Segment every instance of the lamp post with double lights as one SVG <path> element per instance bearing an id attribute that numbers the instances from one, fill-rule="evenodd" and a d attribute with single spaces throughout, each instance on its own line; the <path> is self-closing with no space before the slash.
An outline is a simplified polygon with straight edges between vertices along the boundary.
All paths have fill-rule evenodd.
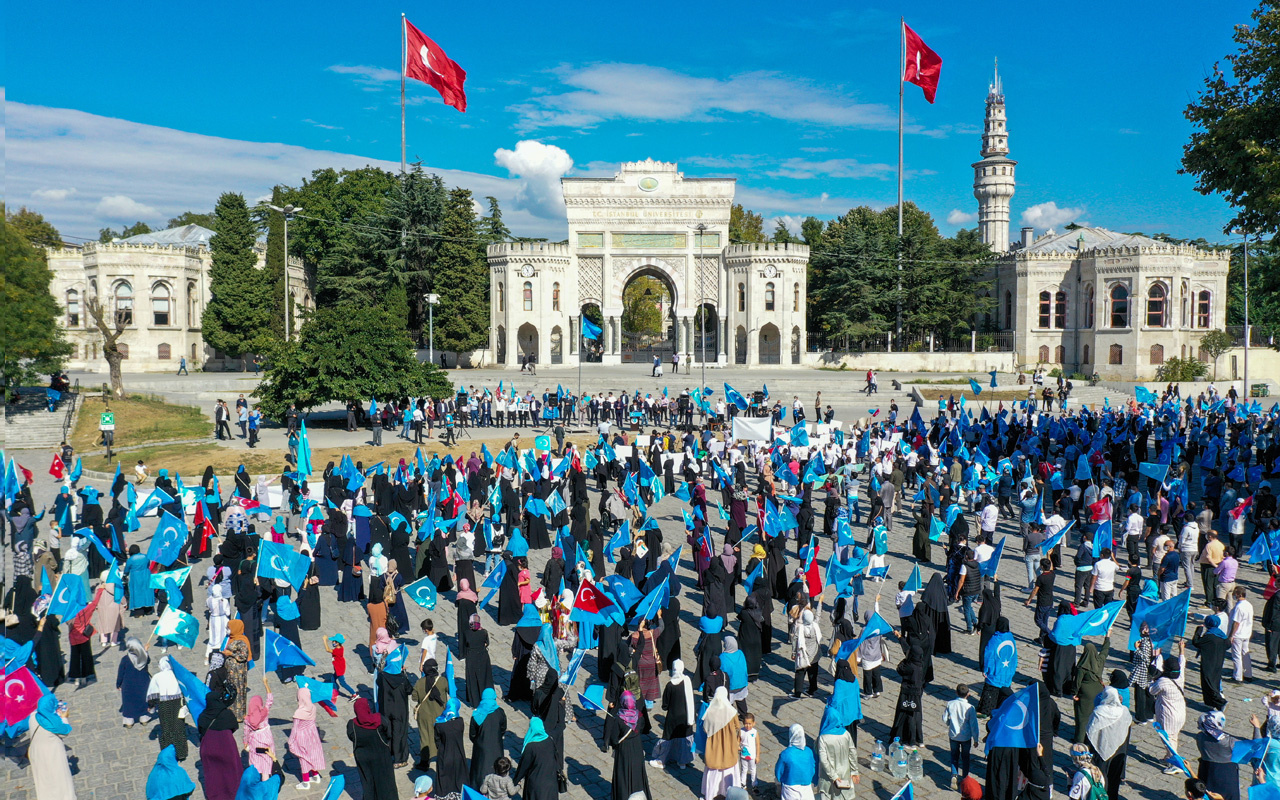
<path id="1" fill-rule="evenodd" d="M 269 203 L 267 207 L 283 215 L 284 225 L 283 233 L 284 243 L 284 301 L 285 307 L 284 334 L 287 342 L 291 336 L 291 321 L 292 313 L 289 289 L 288 235 L 288 222 L 292 215 L 299 213 L 303 210 L 301 207 L 290 204 L 280 207 Z"/>
<path id="2" fill-rule="evenodd" d="M 438 294 L 434 293 L 423 295 L 429 310 L 429 363 L 434 364 L 434 340 L 433 317 L 434 306 L 440 303 L 440 298 Z"/>

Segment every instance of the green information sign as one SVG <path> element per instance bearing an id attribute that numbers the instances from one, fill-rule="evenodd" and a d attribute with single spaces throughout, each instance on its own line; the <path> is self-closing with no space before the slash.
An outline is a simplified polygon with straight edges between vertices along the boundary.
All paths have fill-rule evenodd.
<path id="1" fill-rule="evenodd" d="M 114 413 L 109 411 L 101 413 L 100 418 L 100 428 L 113 428 L 115 424 Z"/>

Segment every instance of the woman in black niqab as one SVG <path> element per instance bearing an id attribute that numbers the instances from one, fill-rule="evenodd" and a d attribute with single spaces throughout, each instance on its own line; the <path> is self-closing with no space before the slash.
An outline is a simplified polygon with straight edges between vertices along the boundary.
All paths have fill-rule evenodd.
<path id="1" fill-rule="evenodd" d="M 924 654 L 918 644 L 912 644 L 906 658 L 896 666 L 900 677 L 900 691 L 895 708 L 895 715 L 889 736 L 898 739 L 905 745 L 923 745 L 923 692 L 926 681 L 924 667 Z"/>
<path id="2" fill-rule="evenodd" d="M 996 622 L 1001 617 L 1001 605 L 999 584 L 997 583 L 995 588 L 983 588 L 981 605 L 978 616 L 978 626 L 980 633 L 980 639 L 978 653 L 978 668 L 980 672 L 985 669 L 985 652 L 987 644 L 995 631 Z"/>
<path id="3" fill-rule="evenodd" d="M 746 660 L 748 681 L 754 681 L 759 675 L 764 651 L 763 628 L 764 618 L 755 594 L 748 594 L 739 613 L 738 644 Z"/>
<path id="4" fill-rule="evenodd" d="M 933 622 L 936 634 L 931 652 L 926 651 L 928 655 L 948 655 L 952 653 L 950 622 L 947 597 L 941 575 L 935 574 L 927 584 L 919 607 Z"/>

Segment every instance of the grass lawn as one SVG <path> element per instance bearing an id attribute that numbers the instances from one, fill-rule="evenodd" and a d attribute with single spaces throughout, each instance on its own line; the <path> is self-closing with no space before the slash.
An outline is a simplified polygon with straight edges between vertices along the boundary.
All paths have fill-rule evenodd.
<path id="1" fill-rule="evenodd" d="M 159 399 L 132 395 L 123 400 L 112 400 L 109 405 L 115 416 L 115 446 L 118 447 L 207 436 L 211 435 L 211 424 L 199 408 L 169 404 Z M 78 451 L 99 450 L 99 419 L 106 406 L 101 397 L 87 397 L 82 400 L 80 412 L 71 435 L 71 444 Z"/>

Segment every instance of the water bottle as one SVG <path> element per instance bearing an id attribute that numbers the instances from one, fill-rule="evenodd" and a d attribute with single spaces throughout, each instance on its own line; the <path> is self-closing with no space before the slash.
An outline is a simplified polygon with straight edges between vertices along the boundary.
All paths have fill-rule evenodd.
<path id="1" fill-rule="evenodd" d="M 882 772 L 884 769 L 885 753 L 885 748 L 880 740 L 876 740 L 870 762 L 870 769 L 874 772 Z"/>
<path id="2" fill-rule="evenodd" d="M 910 780 L 917 781 L 923 779 L 923 758 L 918 747 L 912 749 L 909 759 L 907 773 Z"/>
<path id="3" fill-rule="evenodd" d="M 889 772 L 891 776 L 898 779 L 903 779 L 906 775 L 906 763 L 904 750 L 900 742 L 900 738 L 896 737 L 889 750 Z"/>

